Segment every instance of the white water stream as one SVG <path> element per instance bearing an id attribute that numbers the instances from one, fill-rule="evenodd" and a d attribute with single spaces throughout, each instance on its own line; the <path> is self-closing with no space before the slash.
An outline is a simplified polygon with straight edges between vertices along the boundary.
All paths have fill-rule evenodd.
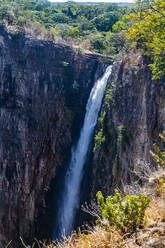
<path id="1" fill-rule="evenodd" d="M 70 235 L 73 228 L 74 220 L 76 211 L 79 207 L 80 197 L 80 187 L 82 179 L 83 171 L 83 167 L 86 161 L 89 145 L 91 141 L 98 116 L 107 82 L 110 75 L 112 66 L 109 66 L 106 70 L 102 78 L 97 81 L 93 87 L 88 100 L 85 117 L 83 125 L 78 142 L 76 146 L 72 148 L 71 160 L 70 161 L 65 178 L 64 190 L 62 193 L 62 199 L 59 208 L 57 220 L 58 224 L 58 238 L 62 240 L 62 237 Z"/>

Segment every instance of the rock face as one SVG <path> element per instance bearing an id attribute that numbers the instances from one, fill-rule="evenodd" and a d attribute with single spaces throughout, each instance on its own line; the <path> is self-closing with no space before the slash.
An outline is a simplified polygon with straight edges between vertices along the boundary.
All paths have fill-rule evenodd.
<path id="1" fill-rule="evenodd" d="M 65 45 L 48 42 L 26 37 L 21 33 L 9 34 L 4 28 L 0 27 L 0 248 L 4 248 L 9 241 L 13 239 L 11 247 L 15 248 L 20 247 L 19 236 L 23 236 L 24 240 L 31 240 L 34 236 L 38 214 L 45 204 L 44 200 L 52 179 L 56 180 L 57 169 L 64 164 L 68 157 L 71 146 L 78 136 L 83 120 L 87 99 L 95 80 L 102 75 L 105 65 L 98 55 L 78 52 Z M 153 81 L 145 60 L 139 54 L 125 57 L 114 65 L 112 74 L 110 78 L 95 135 L 100 138 L 95 143 L 95 152 L 91 160 L 89 182 L 90 186 L 89 199 L 94 198 L 97 191 L 101 189 L 106 196 L 116 187 L 122 188 L 125 183 L 131 182 L 143 172 L 148 166 L 152 166 L 153 162 L 149 153 L 153 143 L 159 141 L 158 134 L 165 129 L 165 80 Z M 100 131 L 101 136 L 97 135 Z"/>
<path id="2" fill-rule="evenodd" d="M 143 178 L 144 173 L 148 173 L 150 168 L 154 165 L 152 158 L 149 152 L 152 148 L 152 144 L 155 143 L 162 145 L 158 136 L 159 133 L 165 130 L 165 77 L 161 80 L 151 80 L 151 73 L 147 65 L 147 61 L 139 55 L 134 55 L 125 57 L 114 65 L 112 73 L 105 96 L 100 116 L 100 118 L 95 135 L 98 136 L 98 132 L 101 131 L 102 142 L 98 145 L 95 138 L 95 152 L 92 159 L 90 170 L 90 199 L 95 198 L 96 192 L 101 189 L 105 196 L 113 191 L 117 187 L 123 189 L 125 184 L 130 183 L 139 178 Z"/>
<path id="3" fill-rule="evenodd" d="M 22 33 L 14 34 L 10 34 L 1 27 L 0 30 L 0 248 L 2 248 L 11 240 L 14 248 L 21 247 L 17 244 L 20 235 L 25 239 L 34 237 L 34 223 L 37 217 L 39 208 L 44 206 L 44 196 L 49 186 L 51 179 L 55 177 L 56 173 L 56 168 L 62 165 L 70 148 L 73 141 L 75 140 L 80 129 L 83 118 L 86 104 L 90 91 L 97 77 L 101 75 L 103 68 L 100 64 L 99 60 L 99 56 L 91 54 L 82 54 L 66 46 L 44 41 L 37 40 L 33 38 L 26 38 Z"/>

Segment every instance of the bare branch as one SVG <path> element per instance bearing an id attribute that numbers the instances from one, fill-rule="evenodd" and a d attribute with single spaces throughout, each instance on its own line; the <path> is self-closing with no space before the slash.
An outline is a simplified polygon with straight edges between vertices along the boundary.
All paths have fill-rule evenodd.
<path id="1" fill-rule="evenodd" d="M 97 205 L 97 204 L 94 200 L 88 205 L 86 202 L 85 205 L 82 205 L 81 208 L 83 211 L 98 219 L 100 221 L 102 221 L 102 217 L 101 212 Z"/>

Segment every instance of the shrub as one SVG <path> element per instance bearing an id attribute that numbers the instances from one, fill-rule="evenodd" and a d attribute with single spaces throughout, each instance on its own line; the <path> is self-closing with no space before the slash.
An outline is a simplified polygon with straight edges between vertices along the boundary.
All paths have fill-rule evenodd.
<path id="1" fill-rule="evenodd" d="M 161 193 L 165 193 L 165 181 L 162 177 L 160 180 L 159 178 L 159 182 L 157 191 Z"/>
<path id="2" fill-rule="evenodd" d="M 99 130 L 95 136 L 94 139 L 94 147 L 93 151 L 94 153 L 101 148 L 101 147 L 104 143 L 105 142 L 104 129 L 104 124 L 106 112 L 104 111 L 105 112 L 101 112 L 101 114 L 99 118 L 98 119 L 98 124 Z"/>
<path id="3" fill-rule="evenodd" d="M 95 144 L 93 151 L 95 153 L 102 145 L 105 141 L 105 136 L 103 134 L 103 129 L 101 128 L 95 136 L 94 138 Z"/>
<path id="4" fill-rule="evenodd" d="M 100 52 L 105 49 L 105 41 L 104 36 L 102 36 L 99 32 L 98 34 L 92 35 L 90 38 L 90 45 L 92 50 L 93 48 L 96 52 Z"/>
<path id="5" fill-rule="evenodd" d="M 155 144 L 153 145 L 154 149 L 154 153 L 153 151 L 150 151 L 151 154 L 156 163 L 158 163 L 164 170 L 165 168 L 165 151 L 161 151 L 159 147 Z M 159 181 L 158 187 L 157 191 L 161 193 L 165 193 L 165 180 L 164 178 L 160 178 Z M 162 134 L 159 134 L 159 136 L 164 143 L 165 141 L 165 132 L 164 130 Z"/>
<path id="6" fill-rule="evenodd" d="M 150 201 L 149 197 L 146 197 L 144 194 L 140 193 L 139 196 L 135 196 L 135 195 L 122 197 L 118 190 L 115 190 L 115 192 L 114 196 L 108 196 L 105 201 L 104 198 L 101 192 L 100 191 L 96 194 L 97 198 L 98 206 L 101 212 L 102 216 L 103 219 L 107 220 L 108 224 L 108 226 L 116 226 L 116 228 L 120 230 L 124 233 L 130 233 L 135 231 L 137 227 L 139 227 L 144 223 L 145 211 Z M 107 227 L 107 224 L 105 224 L 101 221 L 97 221 L 97 225 L 98 224 L 102 226 Z"/>
<path id="7" fill-rule="evenodd" d="M 165 168 L 165 153 L 164 151 L 160 151 L 159 147 L 155 144 L 153 145 L 155 152 L 150 151 L 150 152 L 152 156 L 155 161 L 156 162 L 163 168 Z M 159 135 L 163 142 L 164 141 L 165 143 L 165 132 L 164 130 L 163 134 L 159 134 Z"/>

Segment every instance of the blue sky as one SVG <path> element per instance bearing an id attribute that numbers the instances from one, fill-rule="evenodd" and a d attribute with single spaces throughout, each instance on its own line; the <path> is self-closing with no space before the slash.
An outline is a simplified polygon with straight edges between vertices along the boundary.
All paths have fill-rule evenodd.
<path id="1" fill-rule="evenodd" d="M 133 2 L 133 0 L 103 0 L 105 1 L 101 0 L 73 0 L 76 2 Z M 67 0 L 48 0 L 51 2 L 67 2 Z"/>

